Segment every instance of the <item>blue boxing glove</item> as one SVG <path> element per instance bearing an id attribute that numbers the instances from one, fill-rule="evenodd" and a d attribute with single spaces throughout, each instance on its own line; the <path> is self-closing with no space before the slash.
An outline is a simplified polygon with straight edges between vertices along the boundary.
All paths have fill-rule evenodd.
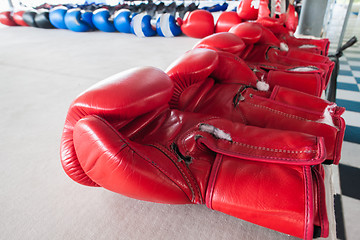
<path id="1" fill-rule="evenodd" d="M 95 29 L 94 28 L 92 21 L 92 12 L 88 11 L 83 11 L 78 8 L 74 8 L 76 9 L 72 9 L 68 10 L 65 16 L 64 20 L 66 25 L 68 29 L 77 32 L 85 32 L 91 30 Z"/>
<path id="2" fill-rule="evenodd" d="M 96 28 L 93 23 L 92 18 L 93 20 L 93 12 L 90 10 L 82 10 L 81 12 L 81 16 L 82 20 L 90 26 L 90 30 L 95 30 Z"/>
<path id="3" fill-rule="evenodd" d="M 156 23 L 156 28 L 158 35 L 165 37 L 171 37 L 178 36 L 182 33 L 181 28 L 177 23 L 174 16 L 168 13 L 166 13 L 159 16 Z"/>
<path id="4" fill-rule="evenodd" d="M 222 5 L 218 4 L 216 4 L 210 7 L 204 7 L 200 9 L 206 10 L 210 12 L 213 12 L 226 11 L 226 10 L 228 7 L 228 3 L 224 2 Z"/>
<path id="5" fill-rule="evenodd" d="M 116 30 L 114 24 L 112 20 L 110 20 L 110 13 L 108 9 L 104 8 L 100 8 L 100 9 L 94 11 L 93 14 L 92 21 L 96 28 L 102 31 L 107 32 L 115 32 Z"/>
<path id="6" fill-rule="evenodd" d="M 141 37 L 148 37 L 156 35 L 156 31 L 153 27 L 151 23 L 151 16 L 143 13 L 141 14 L 139 14 L 133 17 L 131 23 L 131 30 L 136 36 Z"/>
<path id="7" fill-rule="evenodd" d="M 121 9 L 115 14 L 114 23 L 115 28 L 120 32 L 125 33 L 132 33 L 131 30 L 131 23 L 132 13 L 130 10 L 126 9 Z"/>
<path id="8" fill-rule="evenodd" d="M 67 27 L 64 21 L 65 16 L 68 10 L 69 9 L 64 6 L 59 6 L 50 10 L 49 15 L 49 19 L 52 25 L 57 28 L 62 29 L 67 29 Z"/>

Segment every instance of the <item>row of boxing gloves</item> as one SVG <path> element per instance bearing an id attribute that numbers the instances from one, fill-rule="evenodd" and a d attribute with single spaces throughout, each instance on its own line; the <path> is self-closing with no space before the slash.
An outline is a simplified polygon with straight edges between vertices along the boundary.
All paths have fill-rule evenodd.
<path id="1" fill-rule="evenodd" d="M 167 6 L 162 2 L 158 4 L 151 3 L 136 5 L 121 4 L 116 6 L 93 5 L 70 5 L 52 6 L 48 5 L 39 9 L 27 11 L 20 11 L 13 13 L 9 11 L 1 13 L 0 20 L 3 24 L 11 26 L 30 26 L 44 28 L 51 28 L 68 29 L 77 32 L 84 32 L 98 29 L 105 32 L 113 32 L 117 31 L 125 33 L 133 33 L 140 36 L 153 36 L 157 34 L 161 36 L 165 35 L 171 37 L 180 35 L 181 31 L 180 27 L 177 23 L 175 16 L 179 16 L 178 19 L 182 19 L 186 12 L 190 12 L 198 9 L 198 5 L 192 3 L 187 6 L 183 4 L 178 5 L 174 2 Z M 211 7 L 203 7 L 207 12 L 226 11 L 228 3 L 221 4 L 217 4 Z"/>
<path id="2" fill-rule="evenodd" d="M 237 8 L 237 12 L 231 11 L 222 13 L 214 25 L 214 18 L 211 12 L 218 11 L 225 11 L 227 8 L 227 3 L 215 5 L 211 7 L 204 7 L 198 10 L 198 5 L 192 3 L 187 6 L 183 4 L 178 5 L 174 2 L 168 5 L 160 4 L 129 5 L 125 4 L 114 6 L 92 5 L 72 6 L 74 5 L 50 6 L 34 11 L 4 12 L 0 14 L 0 22 L 10 26 L 30 26 L 44 28 L 51 28 L 68 29 L 77 32 L 83 32 L 97 29 L 106 32 L 113 32 L 117 31 L 125 33 L 132 33 L 140 37 L 147 37 L 157 35 L 168 37 L 180 36 L 183 33 L 188 36 L 198 38 L 203 38 L 215 32 L 220 32 L 227 31 L 229 27 L 244 21 L 251 21 L 255 19 L 267 23 L 270 12 L 268 6 L 268 0 L 260 0 L 264 3 L 255 8 L 251 4 L 252 0 L 242 0 Z M 295 29 L 297 25 L 297 17 L 293 5 L 289 5 L 287 11 L 276 19 L 276 24 L 285 25 L 290 29 Z M 275 18 L 271 18 L 273 22 Z"/>
<path id="3" fill-rule="evenodd" d="M 68 111 L 61 141 L 61 162 L 64 170 L 71 179 L 86 186 L 101 187 L 128 197 L 153 202 L 171 204 L 204 204 L 211 209 L 225 213 L 261 226 L 300 238 L 327 237 L 329 233 L 329 222 L 327 214 L 324 164 L 339 164 L 345 124 L 341 116 L 345 109 L 319 97 L 326 87 L 334 65 L 327 57 L 328 40 L 297 39 L 283 33 L 279 35 L 279 26 L 271 29 L 257 22 L 245 22 L 232 27 L 230 32 L 215 33 L 202 39 L 191 49 L 174 61 L 165 71 L 152 67 L 141 67 L 128 70 L 107 78 L 86 90 L 73 101 Z"/>

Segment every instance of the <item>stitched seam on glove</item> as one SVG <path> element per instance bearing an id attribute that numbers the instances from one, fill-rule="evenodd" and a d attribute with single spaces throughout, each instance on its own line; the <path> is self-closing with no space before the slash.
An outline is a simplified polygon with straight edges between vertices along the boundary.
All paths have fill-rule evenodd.
<path id="1" fill-rule="evenodd" d="M 291 150 L 277 149 L 266 147 L 255 146 L 253 145 L 242 143 L 234 141 L 231 142 L 234 144 L 240 145 L 251 149 L 253 149 L 266 151 L 273 152 L 283 153 L 292 154 L 310 153 L 317 153 L 317 150 L 304 150 L 300 151 L 296 150 Z M 225 140 L 223 139 L 218 139 L 221 140 Z"/>
<path id="2" fill-rule="evenodd" d="M 175 155 L 173 154 L 172 154 L 170 150 L 169 150 L 165 147 L 161 145 L 157 144 L 156 144 L 149 145 L 159 149 L 162 152 L 174 163 L 185 179 L 190 190 L 192 194 L 192 198 L 191 201 L 193 202 L 195 198 L 195 194 L 194 189 L 192 185 L 190 180 L 188 178 L 182 167 L 179 165 L 177 161 L 173 161 L 173 159 L 177 158 L 175 156 L 171 157 L 170 155 Z M 192 177 L 192 175 L 190 172 L 190 176 Z M 188 170 L 187 168 L 186 170 Z"/>
<path id="3" fill-rule="evenodd" d="M 110 127 L 110 128 L 115 134 L 121 138 L 122 142 L 127 145 L 127 146 L 133 153 L 137 155 L 146 162 L 157 169 L 161 172 L 168 178 L 177 186 L 178 186 L 181 191 L 183 191 L 186 196 L 188 196 L 187 195 L 178 184 L 174 181 L 172 179 L 170 174 L 157 164 L 146 157 L 139 153 L 139 151 L 135 151 L 134 149 L 127 140 L 127 139 L 122 136 L 111 124 L 104 119 L 99 116 L 95 115 L 92 115 L 97 118 L 105 124 Z M 123 150 L 125 148 L 121 148 L 115 155 L 115 156 Z M 149 145 L 145 145 L 148 146 L 156 148 L 154 147 L 156 146 Z M 165 155 L 171 160 L 171 159 L 166 153 Z M 161 151 L 162 150 L 158 149 L 159 150 Z"/>
<path id="4" fill-rule="evenodd" d="M 309 216 L 310 207 L 309 204 L 309 197 L 308 180 L 307 175 L 308 168 L 306 167 L 302 168 L 304 169 L 305 187 L 305 192 L 306 196 L 305 203 L 305 222 L 304 221 L 305 226 L 304 239 L 308 239 L 308 234 Z"/>
<path id="5" fill-rule="evenodd" d="M 334 154 L 333 158 L 334 160 L 334 164 L 338 164 L 341 156 L 341 150 L 342 142 L 344 137 L 345 131 L 339 131 L 337 134 L 335 142 L 337 147 L 335 148 L 334 149 L 333 154 Z M 339 129 L 344 129 L 345 127 L 345 122 L 340 116 L 339 121 Z"/>
<path id="6" fill-rule="evenodd" d="M 317 163 L 321 158 L 322 155 L 320 154 L 315 150 L 313 150 L 315 154 L 316 152 L 318 157 L 310 159 L 300 160 L 297 158 L 274 157 L 269 156 L 257 155 L 253 153 L 249 154 L 242 154 L 237 152 L 224 150 L 225 149 L 220 148 L 217 146 L 206 141 L 199 139 L 200 143 L 202 143 L 214 152 L 223 154 L 229 156 L 236 157 L 240 157 L 249 160 L 249 156 L 250 157 L 252 161 L 254 157 L 260 157 L 259 159 L 255 159 L 255 161 L 258 161 L 263 162 L 262 158 L 263 159 L 266 159 L 273 160 L 277 162 L 276 160 L 280 161 L 285 164 L 287 162 L 297 163 L 302 164 L 311 165 L 315 164 L 313 162 Z M 227 141 L 225 140 L 220 139 L 216 141 Z M 229 143 L 228 140 L 227 143 Z M 266 147 L 265 150 L 266 152 Z M 272 162 L 274 161 L 269 161 Z"/>
<path id="7" fill-rule="evenodd" d="M 186 155 L 190 155 L 188 153 L 190 152 L 187 147 L 186 143 L 185 142 L 185 138 L 186 140 L 185 136 L 189 136 L 192 135 L 192 134 L 197 132 L 197 130 L 192 130 L 190 129 L 189 131 L 185 132 L 185 133 L 182 138 L 181 144 L 183 147 L 185 151 Z M 203 202 L 203 198 L 201 194 L 200 188 L 199 188 L 198 184 L 196 184 L 196 189 L 201 201 L 202 202 Z M 218 119 L 218 117 L 211 117 L 207 119 L 206 120 Z M 190 175 L 192 179 L 195 183 L 198 183 L 194 180 L 193 176 L 190 170 Z"/>
<path id="8" fill-rule="evenodd" d="M 210 175 L 208 183 L 206 190 L 206 204 L 209 209 L 213 209 L 212 204 L 213 194 L 218 173 L 223 159 L 223 155 L 218 153 L 213 164 Z"/>
<path id="9" fill-rule="evenodd" d="M 185 167 L 189 173 L 189 174 L 191 178 L 195 184 L 194 184 L 198 194 L 200 201 L 201 204 L 205 203 L 204 202 L 200 189 L 200 188 L 195 179 L 193 175 L 187 165 L 185 165 Z"/>
<path id="10" fill-rule="evenodd" d="M 247 103 L 247 104 L 270 111 L 276 114 L 284 116 L 288 118 L 296 119 L 302 121 L 314 122 L 317 123 L 322 124 L 326 124 L 318 121 L 316 121 L 307 119 L 294 115 L 282 112 L 278 110 L 277 110 L 267 107 L 256 104 L 255 104 L 248 102 Z"/>
<path id="11" fill-rule="evenodd" d="M 187 146 L 185 142 L 188 136 L 195 135 L 199 130 L 198 124 L 196 127 L 195 125 L 195 129 L 191 128 L 178 138 L 178 139 L 182 139 L 180 143 L 179 144 L 181 145 L 185 152 L 185 155 L 189 155 L 190 151 L 189 151 Z M 194 183 L 197 191 L 197 193 L 200 199 L 201 204 L 202 203 L 204 202 L 199 185 L 198 185 L 196 180 L 195 180 L 193 175 L 189 169 L 188 170 L 188 167 L 186 168 Z M 211 116 L 203 120 L 205 122 L 207 122 L 213 120 L 220 119 L 220 118 L 215 116 Z"/>
<path id="12" fill-rule="evenodd" d="M 195 125 L 195 129 L 193 128 L 190 129 L 185 132 L 180 138 L 182 139 L 181 144 L 181 145 L 184 149 L 186 155 L 189 155 L 190 151 L 189 151 L 187 146 L 185 142 L 185 139 L 190 136 L 192 135 L 196 135 L 196 132 L 197 134 L 199 130 L 201 131 L 199 126 L 202 124 L 207 124 L 206 122 L 213 120 L 221 119 L 221 118 L 216 116 L 212 116 L 202 120 L 203 121 L 196 126 Z M 210 123 L 209 125 L 211 125 Z"/>
<path id="13" fill-rule="evenodd" d="M 320 186 L 321 182 L 320 184 L 321 179 L 320 174 L 316 168 L 313 169 L 316 180 L 318 183 L 317 182 L 318 189 L 317 187 L 319 203 L 318 212 L 320 220 L 321 228 L 321 232 L 320 236 L 324 236 L 324 220 L 323 208 L 320 206 L 323 206 L 322 189 Z"/>

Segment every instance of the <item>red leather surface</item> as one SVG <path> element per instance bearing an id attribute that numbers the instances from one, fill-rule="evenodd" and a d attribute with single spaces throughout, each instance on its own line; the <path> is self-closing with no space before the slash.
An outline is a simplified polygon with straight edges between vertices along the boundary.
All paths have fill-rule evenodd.
<path id="1" fill-rule="evenodd" d="M 326 198 L 324 180 L 324 170 L 322 165 L 321 164 L 313 167 L 312 171 L 313 177 L 314 189 L 313 187 L 314 203 L 314 225 L 319 226 L 321 229 L 321 233 L 320 235 L 324 237 L 328 237 L 329 229 L 329 221 L 328 221 L 326 205 L 323 201 L 325 201 Z"/>
<path id="2" fill-rule="evenodd" d="M 304 51 L 308 51 L 323 55 L 323 56 L 327 56 L 328 54 L 329 46 L 330 44 L 329 39 L 315 39 L 297 38 L 290 36 L 286 34 L 282 34 L 277 37 L 283 40 L 290 46 L 299 48 Z"/>
<path id="3" fill-rule="evenodd" d="M 237 13 L 240 18 L 246 20 L 256 20 L 258 15 L 259 7 L 256 1 L 250 0 L 243 0 L 242 2 L 241 0 L 237 8 Z"/>
<path id="4" fill-rule="evenodd" d="M 303 93 L 297 92 L 297 94 L 288 93 L 293 91 L 289 89 L 278 87 L 276 91 L 274 91 L 273 99 L 279 102 L 289 104 L 303 108 L 306 108 L 306 106 L 312 105 L 312 110 L 316 112 L 320 115 L 322 112 L 324 116 L 328 111 L 328 119 L 332 121 L 334 126 L 333 128 L 337 130 L 335 134 L 334 142 L 330 142 L 326 137 L 325 140 L 327 145 L 328 155 L 333 155 L 334 164 L 338 164 L 340 160 L 341 156 L 341 148 L 344 136 L 345 130 L 345 124 L 344 120 L 341 116 L 346 110 L 342 107 L 337 106 L 334 103 L 321 99 L 314 97 L 308 95 Z M 333 136 L 333 133 L 328 133 L 332 136 Z"/>
<path id="5" fill-rule="evenodd" d="M 214 51 L 203 49 L 196 49 L 188 52 L 183 55 L 177 59 L 167 68 L 166 72 L 171 78 L 174 83 L 174 93 L 170 102 L 170 106 L 176 106 L 179 102 L 180 97 L 183 92 L 188 86 L 201 82 L 209 76 L 214 70 L 218 63 L 219 59 L 218 54 Z M 188 73 L 186 80 L 183 77 L 183 73 Z M 184 61 L 188 64 L 183 65 Z M 195 62 L 197 64 L 191 64 Z"/>
<path id="6" fill-rule="evenodd" d="M 296 11 L 294 5 L 289 4 L 287 12 L 287 17 L 285 23 L 286 27 L 291 33 L 295 33 L 296 29 L 297 28 L 299 19 Z"/>
<path id="7" fill-rule="evenodd" d="M 17 11 L 19 12 L 15 12 L 13 16 L 13 18 L 16 24 L 23 26 L 28 26 L 28 24 L 24 21 L 22 16 L 23 16 L 24 11 Z"/>
<path id="8" fill-rule="evenodd" d="M 133 198 L 161 203 L 184 204 L 191 201 L 185 193 L 187 189 L 186 182 L 184 182 L 182 176 L 174 164 L 159 150 L 154 147 L 141 145 L 127 139 L 116 130 L 105 120 L 97 116 L 88 116 L 78 121 L 74 130 L 74 143 L 76 152 L 82 168 L 87 175 L 100 186 Z"/>
<path id="9" fill-rule="evenodd" d="M 243 40 L 235 35 L 236 34 L 226 32 L 222 32 L 220 33 L 216 33 L 202 39 L 192 48 L 205 48 L 217 50 L 221 50 L 227 52 L 232 53 L 236 55 L 240 55 L 245 48 L 245 44 Z"/>
<path id="10" fill-rule="evenodd" d="M 270 14 L 271 14 L 268 4 L 269 6 L 269 1 L 267 0 L 260 0 L 259 7 L 258 18 L 257 18 L 258 20 L 262 18 L 270 18 Z"/>
<path id="11" fill-rule="evenodd" d="M 331 121 L 325 121 L 325 109 L 329 106 L 337 107 L 320 98 L 290 89 L 276 87 L 270 92 L 259 91 L 251 88 L 244 89 L 244 85 L 256 87 L 256 77 L 251 81 L 252 72 L 247 73 L 242 61 L 238 61 L 234 58 L 229 57 L 229 53 L 218 53 L 218 63 L 213 51 L 204 49 L 194 49 L 178 59 L 166 72 L 174 82 L 176 91 L 170 103 L 172 107 L 186 111 L 204 113 L 230 119 L 230 120 L 260 127 L 281 129 L 302 132 L 325 138 L 328 159 L 338 162 L 340 156 L 339 147 L 342 142 L 339 137 L 343 135 L 344 129 L 341 123 L 341 117 L 331 110 L 328 114 Z"/>
<path id="12" fill-rule="evenodd" d="M 203 38 L 210 35 L 214 33 L 214 20 L 213 16 L 209 11 L 203 10 L 194 10 L 196 11 L 189 12 L 185 15 L 181 29 L 184 34 L 190 37 L 197 38 Z"/>
<path id="13" fill-rule="evenodd" d="M 325 78 L 325 85 L 326 87 L 330 78 L 330 77 L 335 65 L 336 64 L 327 57 L 322 55 L 304 51 L 297 49 L 291 49 L 287 52 L 286 57 L 286 59 L 303 59 L 310 64 L 312 63 L 313 64 L 324 70 L 327 74 Z"/>
<path id="14" fill-rule="evenodd" d="M 296 67 L 308 67 L 318 69 L 323 71 L 322 79 L 323 83 L 323 89 L 325 89 L 327 85 L 333 69 L 335 64 L 327 58 L 323 56 L 308 52 L 303 51 L 299 51 L 290 49 L 289 51 L 285 52 L 275 48 L 269 45 L 258 45 L 246 56 L 245 61 L 252 63 L 256 65 L 262 64 L 265 65 L 273 63 L 282 65 L 287 66 L 286 68 L 290 70 Z M 295 51 L 295 54 L 291 53 Z"/>
<path id="15" fill-rule="evenodd" d="M 213 119 L 199 115 L 165 110 L 159 113 L 161 121 L 155 118 L 151 124 L 143 129 L 143 133 L 148 133 L 144 138 L 138 138 L 136 142 L 130 140 L 125 137 L 105 120 L 97 116 L 87 116 L 78 121 L 74 130 L 74 144 L 81 166 L 89 177 L 101 186 L 115 192 L 138 199 L 163 203 L 181 204 L 210 202 L 213 209 L 232 215 L 275 230 L 298 236 L 312 226 L 313 218 L 312 196 L 306 196 L 306 202 L 301 198 L 304 185 L 308 190 L 307 194 L 311 194 L 313 185 L 307 179 L 303 179 L 300 171 L 305 165 L 320 163 L 323 159 L 321 142 L 312 136 L 276 130 L 258 128 L 234 123 L 221 119 Z M 215 142 L 219 148 L 210 148 L 216 152 L 221 152 L 224 148 L 227 156 L 220 166 L 215 178 L 210 178 L 214 181 L 211 198 L 207 195 L 211 166 L 216 155 L 201 147 L 194 136 L 200 136 L 200 143 Z M 221 129 L 233 136 L 231 143 L 217 139 L 210 134 L 198 130 L 197 122 L 212 125 Z M 192 156 L 192 162 L 187 167 L 183 162 L 179 162 L 175 154 L 170 148 L 172 141 L 179 145 L 179 151 L 185 156 Z M 269 165 L 269 162 L 282 162 L 286 164 Z M 295 194 L 288 194 L 290 188 Z M 280 147 L 282 151 L 274 151 Z M 242 190 L 242 186 L 246 186 L 246 190 Z M 245 161 L 241 155 L 250 161 Z M 277 203 L 282 198 L 282 204 Z M 295 171 L 299 169 L 300 174 Z M 291 165 L 301 165 L 296 167 Z"/>
<path id="16" fill-rule="evenodd" d="M 250 66 L 261 80 L 264 80 L 269 83 L 271 88 L 278 84 L 279 85 L 295 89 L 318 96 L 320 96 L 323 90 L 325 89 L 328 79 L 334 65 L 323 56 L 316 54 L 311 54 L 300 50 L 292 49 L 288 52 L 277 50 L 268 45 L 255 45 L 251 44 L 244 47 L 243 41 L 234 34 L 226 33 L 218 33 L 205 38 L 195 45 L 194 48 L 205 48 L 214 50 L 220 52 L 222 51 L 232 53 L 238 56 L 245 57 L 248 66 Z M 280 76 L 283 74 L 291 78 L 291 80 L 287 80 L 283 78 L 275 78 L 266 73 L 266 71 L 277 71 L 282 72 L 276 75 Z M 247 36 L 251 36 L 251 32 L 247 31 L 243 31 Z M 303 61 L 308 58 L 315 61 Z M 228 64 L 227 68 L 234 70 Z M 258 25 L 256 23 L 254 30 Z M 289 76 L 293 73 L 293 77 Z M 239 27 L 243 26 L 241 23 Z M 257 38 L 252 36 L 255 40 Z"/>
<path id="17" fill-rule="evenodd" d="M 16 22 L 14 20 L 11 12 L 10 11 L 6 11 L 4 12 L 0 12 L 0 23 L 1 23 L 8 26 L 17 26 Z"/>
<path id="18" fill-rule="evenodd" d="M 219 168 L 213 189 L 212 194 L 208 199 L 211 203 L 212 209 L 220 211 L 259 225 L 289 234 L 301 238 L 308 237 L 312 234 L 313 218 L 312 186 L 311 181 L 311 173 L 304 169 L 310 167 L 294 166 L 287 166 L 279 164 L 273 165 L 265 163 L 243 161 L 239 159 L 224 156 L 221 160 L 221 164 Z M 236 167 L 240 165 L 243 167 Z"/>
<path id="19" fill-rule="evenodd" d="M 266 98 L 254 95 L 250 97 L 252 91 L 250 90 L 244 94 L 245 99 L 244 104 L 239 106 L 249 123 L 258 126 L 283 129 L 302 132 L 318 136 L 324 137 L 326 148 L 327 146 L 327 159 L 337 162 L 338 160 L 333 153 L 339 143 L 337 136 L 338 134 L 342 134 L 343 130 L 338 126 L 331 125 L 324 122 L 324 113 L 313 111 L 309 105 L 308 108 L 298 108 L 297 106 L 293 106 L 270 100 Z"/>
<path id="20" fill-rule="evenodd" d="M 314 226 L 321 227 L 321 237 L 327 237 L 329 230 L 325 200 L 324 173 L 321 163 L 327 160 L 339 163 L 345 126 L 342 116 L 344 109 L 318 97 L 326 87 L 334 65 L 326 56 L 329 45 L 327 40 L 296 39 L 286 34 L 294 30 L 295 18 L 288 18 L 283 26 L 285 19 L 270 18 L 266 0 L 260 2 L 260 11 L 251 0 L 240 2 L 238 12 L 224 12 L 218 19 L 214 35 L 214 20 L 210 12 L 199 10 L 187 14 L 181 26 L 183 33 L 191 37 L 203 38 L 189 51 L 178 59 L 164 72 L 158 69 L 149 67 L 129 70 L 102 81 L 80 94 L 71 105 L 67 115 L 61 142 L 61 162 L 66 173 L 75 181 L 85 185 L 103 187 L 114 192 L 133 198 L 160 203 L 181 204 L 205 204 L 210 208 L 280 232 L 306 239 L 312 239 Z M 314 67 L 304 72 L 295 72 L 294 67 Z M 254 22 L 239 23 L 242 18 L 258 20 Z M 14 15 L 15 20 L 21 20 L 21 11 Z M 287 15 L 294 15 L 293 9 L 289 9 Z M 291 48 L 284 51 L 284 42 Z"/>
<path id="21" fill-rule="evenodd" d="M 242 20 L 238 15 L 236 12 L 231 11 L 227 11 L 221 13 L 215 25 L 215 33 L 223 32 L 227 32 L 231 29 L 230 28 L 242 22 Z"/>
<path id="22" fill-rule="evenodd" d="M 121 121 L 123 125 L 127 120 L 150 111 L 166 104 L 172 95 L 172 88 L 173 84 L 165 74 L 159 70 L 152 68 L 146 68 L 141 70 L 135 69 L 129 70 L 109 78 L 95 85 L 86 91 L 73 101 L 66 118 L 61 143 L 61 154 L 62 164 L 65 171 L 73 180 L 86 185 L 97 186 L 84 172 L 80 166 L 77 158 L 73 143 L 73 129 L 78 120 L 88 115 L 97 115 L 101 117 L 106 116 L 107 121 L 117 124 Z M 138 92 L 138 96 L 134 95 L 134 91 Z M 137 72 L 136 76 L 132 73 Z"/>
<path id="23" fill-rule="evenodd" d="M 234 34 L 241 38 L 246 44 L 253 44 L 259 41 L 262 35 L 262 30 L 260 26 L 256 24 L 253 24 L 248 22 L 244 22 L 232 27 L 229 31 L 229 32 Z"/>
<path id="24" fill-rule="evenodd" d="M 291 27 L 295 27 L 296 29 L 297 23 L 296 21 L 295 23 L 295 18 L 291 11 L 289 11 L 291 5 L 288 6 L 287 12 L 279 12 L 275 13 L 271 17 L 271 13 L 268 7 L 269 1 L 267 0 L 260 0 L 260 4 L 258 18 L 256 22 L 271 30 L 275 33 L 279 33 L 279 32 L 287 34 L 293 34 L 295 29 L 293 31 Z M 296 26 L 293 25 L 296 24 Z"/>
<path id="25" fill-rule="evenodd" d="M 272 70 L 268 72 L 266 78 L 266 82 L 269 83 L 272 88 L 278 85 L 281 86 L 293 89 L 319 97 L 321 96 L 323 91 L 322 87 L 321 76 L 319 72 L 308 73 L 306 72 L 298 73 L 294 72 L 276 71 Z"/>
<path id="26" fill-rule="evenodd" d="M 70 106 L 61 143 L 62 163 L 67 174 L 77 182 L 93 186 L 100 186 L 123 195 L 143 200 L 162 203 L 181 204 L 193 203 L 198 204 L 206 204 L 211 208 L 260 225 L 295 236 L 309 239 L 312 235 L 314 223 L 321 225 L 326 236 L 327 232 L 325 216 L 317 216 L 324 213 L 325 203 L 322 199 L 321 178 L 321 168 L 313 174 L 310 166 L 320 164 L 325 159 L 325 149 L 323 138 L 297 132 L 248 126 L 209 114 L 186 112 L 168 109 L 167 103 L 173 93 L 173 81 L 161 70 L 149 67 L 130 70 L 111 77 L 93 86 L 78 96 Z M 233 95 L 220 93 L 231 93 L 230 88 L 237 85 L 232 83 L 220 84 L 205 75 L 206 70 L 197 74 L 191 84 L 205 84 L 205 88 L 212 90 L 207 93 L 214 94 L 213 98 Z M 264 93 L 254 100 L 263 100 L 268 104 L 272 103 L 268 93 Z M 218 58 L 215 54 L 206 65 L 211 66 Z M 254 94 L 255 89 L 247 89 L 244 95 L 247 100 L 248 90 Z M 198 81 L 198 76 L 205 76 L 204 81 Z M 211 56 L 217 52 L 209 51 Z M 221 88 L 229 88 L 222 92 Z"/>
<path id="27" fill-rule="evenodd" d="M 324 143 L 322 138 L 318 138 L 312 135 L 302 134 L 294 132 L 274 129 L 258 128 L 253 126 L 249 126 L 222 120 L 212 120 L 210 124 L 221 127 L 218 128 L 225 132 L 230 133 L 231 137 L 231 141 L 227 141 L 219 139 L 200 137 L 197 138 L 197 142 L 204 145 L 214 152 L 245 160 L 257 161 L 271 163 L 278 163 L 288 165 L 312 165 L 321 163 L 324 159 L 325 155 Z"/>
<path id="28" fill-rule="evenodd" d="M 258 43 L 259 44 L 269 44 L 273 46 L 280 46 L 280 42 L 278 38 L 267 28 L 266 28 L 260 24 L 255 22 L 244 22 L 232 27 L 228 32 L 233 33 L 244 40 L 245 43 L 250 44 Z"/>

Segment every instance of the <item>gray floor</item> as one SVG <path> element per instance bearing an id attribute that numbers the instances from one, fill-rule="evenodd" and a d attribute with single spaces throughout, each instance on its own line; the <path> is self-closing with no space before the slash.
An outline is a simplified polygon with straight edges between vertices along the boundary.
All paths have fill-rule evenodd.
<path id="1" fill-rule="evenodd" d="M 75 183 L 66 176 L 61 167 L 59 156 L 59 147 L 61 134 L 67 110 L 72 100 L 81 92 L 98 81 L 118 72 L 134 67 L 143 66 L 154 66 L 164 70 L 174 60 L 195 44 L 199 40 L 186 37 L 180 37 L 169 39 L 158 37 L 140 39 L 128 34 L 95 32 L 89 33 L 76 33 L 65 30 L 48 30 L 22 27 L 0 28 L 0 110 L 2 118 L 0 120 L 0 179 L 2 183 L 0 199 L 1 208 L 0 221 L 0 239 L 185 239 L 295 239 L 285 235 L 247 223 L 224 214 L 212 211 L 203 206 L 175 206 L 155 204 L 133 200 L 105 190 L 86 187 Z M 347 199 L 343 200 L 345 216 L 354 222 L 358 219 L 358 209 L 352 210 L 353 203 Z M 345 159 L 356 158 L 359 148 L 357 144 L 344 143 Z M 356 236 L 356 229 L 350 227 L 347 231 L 348 236 Z"/>
<path id="2" fill-rule="evenodd" d="M 85 33 L 76 33 L 65 30 L 50 30 L 22 27 L 0 28 L 0 110 L 1 114 L 0 125 L 0 180 L 2 184 L 0 199 L 0 239 L 183 239 L 294 239 L 288 236 L 256 226 L 218 212 L 212 211 L 203 206 L 188 205 L 184 206 L 174 206 L 148 203 L 127 198 L 102 189 L 82 186 L 69 179 L 63 171 L 60 163 L 59 152 L 60 139 L 67 110 L 72 100 L 80 93 L 98 81 L 120 71 L 139 66 L 155 66 L 164 70 L 172 61 L 191 48 L 199 40 L 186 37 L 167 39 L 160 37 L 141 39 L 131 35 L 116 33 L 112 34 L 99 32 Z"/>

